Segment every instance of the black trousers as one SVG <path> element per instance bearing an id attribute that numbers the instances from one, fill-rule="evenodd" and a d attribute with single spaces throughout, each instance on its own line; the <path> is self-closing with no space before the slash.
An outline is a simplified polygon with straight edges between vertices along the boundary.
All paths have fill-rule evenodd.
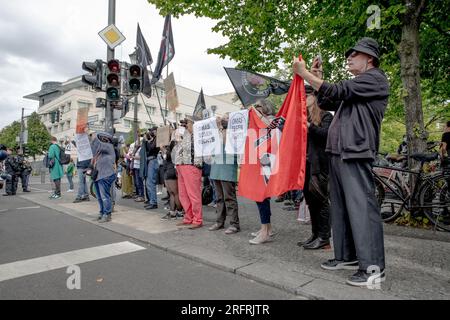
<path id="1" fill-rule="evenodd" d="M 11 177 L 11 178 L 6 180 L 6 189 L 5 187 L 6 194 L 13 195 L 15 195 L 17 190 L 18 184 L 18 176 L 14 173 L 9 173 Z"/>
<path id="2" fill-rule="evenodd" d="M 340 155 L 330 155 L 330 181 L 331 219 L 335 259 L 348 261 L 357 258 L 359 262 L 359 269 L 366 271 L 372 266 L 379 267 L 382 271 L 385 267 L 385 262 L 383 230 L 379 206 L 375 194 L 375 187 L 372 172 L 372 163 L 368 160 L 360 159 L 347 161 L 341 160 Z"/>
<path id="3" fill-rule="evenodd" d="M 20 177 L 22 186 L 23 191 L 28 190 L 28 182 L 29 174 L 23 173 L 21 173 L 19 177 Z"/>
<path id="4" fill-rule="evenodd" d="M 310 214 L 311 220 L 312 234 L 321 238 L 325 240 L 330 238 L 330 223 L 329 202 L 329 198 L 327 197 L 325 199 L 311 191 L 310 184 L 312 177 L 310 173 L 310 166 L 307 161 L 306 168 L 306 176 L 303 193 L 304 191 L 305 200 L 308 206 Z M 324 195 L 327 196 L 327 191 L 328 190 L 323 190 Z"/>

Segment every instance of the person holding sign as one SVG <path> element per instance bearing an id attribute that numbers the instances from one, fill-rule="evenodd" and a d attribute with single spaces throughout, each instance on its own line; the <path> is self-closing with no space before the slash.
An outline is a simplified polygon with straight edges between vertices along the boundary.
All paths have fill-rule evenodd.
<path id="1" fill-rule="evenodd" d="M 222 119 L 218 118 L 217 119 L 218 126 L 222 136 L 223 143 L 222 154 L 213 157 L 211 168 L 210 179 L 213 180 L 216 189 L 217 205 L 216 210 L 217 216 L 216 223 L 208 229 L 212 231 L 224 228 L 225 221 L 227 214 L 231 217 L 230 222 L 230 226 L 226 229 L 225 234 L 233 234 L 239 232 L 240 230 L 238 211 L 238 204 L 236 196 L 237 168 L 237 155 L 226 155 L 225 146 L 226 132 L 229 119 L 227 113 Z"/>

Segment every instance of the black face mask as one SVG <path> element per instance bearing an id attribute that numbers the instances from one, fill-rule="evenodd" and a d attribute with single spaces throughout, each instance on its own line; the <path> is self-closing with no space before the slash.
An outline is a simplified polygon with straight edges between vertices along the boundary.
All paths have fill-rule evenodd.
<path id="1" fill-rule="evenodd" d="M 221 124 L 224 129 L 227 129 L 228 123 L 228 121 L 226 120 L 221 120 Z"/>

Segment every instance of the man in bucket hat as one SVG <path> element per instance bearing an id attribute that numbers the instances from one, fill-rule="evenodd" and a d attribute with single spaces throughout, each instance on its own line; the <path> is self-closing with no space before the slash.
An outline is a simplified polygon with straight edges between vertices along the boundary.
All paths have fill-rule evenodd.
<path id="1" fill-rule="evenodd" d="M 333 84 L 324 81 L 315 75 L 317 70 L 317 59 L 314 63 L 310 73 L 306 68 L 305 62 L 294 57 L 293 71 L 309 82 L 316 91 L 319 105 L 321 109 L 337 111 L 329 128 L 326 151 L 330 153 L 330 183 L 331 217 L 335 258 L 322 263 L 321 267 L 328 270 L 350 269 L 359 270 L 346 281 L 350 285 L 370 287 L 373 283 L 378 283 L 385 280 L 385 260 L 382 222 L 380 216 L 380 209 L 375 194 L 375 188 L 372 173 L 372 165 L 378 150 L 381 124 L 388 101 L 389 91 L 388 81 L 383 71 L 378 68 L 380 55 L 378 43 L 374 39 L 365 37 L 361 39 L 345 53 L 348 71 L 353 74 L 354 78 Z"/>

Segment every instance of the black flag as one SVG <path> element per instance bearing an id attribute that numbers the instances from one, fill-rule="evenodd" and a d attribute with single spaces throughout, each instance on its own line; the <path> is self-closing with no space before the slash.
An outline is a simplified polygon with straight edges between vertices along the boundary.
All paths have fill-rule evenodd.
<path id="1" fill-rule="evenodd" d="M 203 119 L 203 110 L 207 109 L 206 108 L 205 98 L 204 97 L 203 90 L 201 89 L 196 105 L 194 110 L 193 115 L 194 121 Z"/>
<path id="2" fill-rule="evenodd" d="M 160 79 L 163 68 L 173 59 L 175 52 L 173 36 L 172 31 L 171 20 L 171 16 L 167 15 L 165 19 L 164 27 L 162 37 L 157 63 L 155 68 L 151 82 L 153 84 L 157 82 Z"/>
<path id="3" fill-rule="evenodd" d="M 143 87 L 142 91 L 146 96 L 151 97 L 151 84 L 148 71 L 147 66 L 151 65 L 153 61 L 150 51 L 144 37 L 143 36 L 139 25 L 138 23 L 137 29 L 136 52 L 136 56 L 137 64 L 141 66 L 144 72 L 143 83 Z"/>
<path id="4" fill-rule="evenodd" d="M 239 98 L 244 106 L 246 107 L 251 105 L 261 98 L 266 98 L 271 94 L 280 95 L 289 92 L 290 82 L 281 81 L 271 77 L 248 71 L 232 68 L 224 68 Z"/>

